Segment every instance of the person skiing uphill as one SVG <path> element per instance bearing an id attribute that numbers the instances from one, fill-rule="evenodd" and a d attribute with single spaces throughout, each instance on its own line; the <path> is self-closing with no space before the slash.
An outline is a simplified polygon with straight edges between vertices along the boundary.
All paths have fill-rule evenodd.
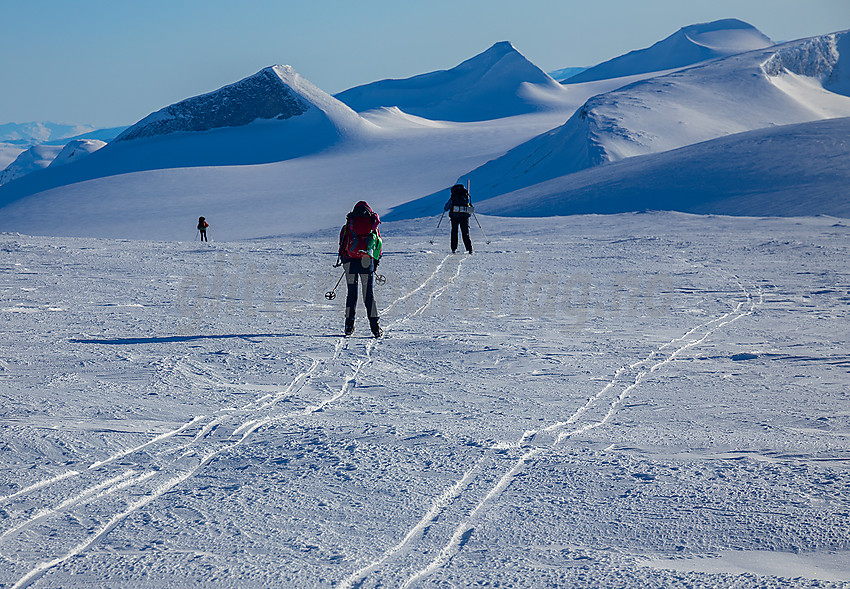
<path id="1" fill-rule="evenodd" d="M 455 253 L 458 245 L 458 230 L 460 227 L 464 245 L 468 253 L 472 255 L 473 251 L 471 240 L 469 233 L 469 219 L 473 209 L 471 205 L 469 192 L 463 184 L 455 184 L 450 191 L 450 198 L 444 207 L 444 211 L 449 211 L 449 217 L 451 221 L 451 247 L 452 253 Z"/>
<path id="2" fill-rule="evenodd" d="M 382 335 L 374 292 L 374 274 L 381 258 L 382 242 L 378 226 L 381 222 L 378 216 L 365 201 L 359 201 L 347 216 L 346 223 L 340 231 L 339 246 L 339 258 L 344 268 L 347 282 L 347 290 L 344 333 L 347 337 L 353 333 L 356 311 L 358 279 L 363 290 L 363 298 L 373 335 L 378 338 Z"/>
<path id="3" fill-rule="evenodd" d="M 197 229 L 198 229 L 201 241 L 208 241 L 206 231 L 209 226 L 205 219 L 205 217 L 201 216 L 198 221 Z"/>

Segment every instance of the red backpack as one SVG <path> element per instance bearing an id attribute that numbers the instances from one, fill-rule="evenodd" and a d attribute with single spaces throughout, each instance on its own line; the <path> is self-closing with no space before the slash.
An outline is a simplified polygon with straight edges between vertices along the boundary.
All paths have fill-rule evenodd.
<path id="1" fill-rule="evenodd" d="M 347 221 L 340 233 L 340 254 L 343 258 L 358 259 L 368 256 L 368 247 L 369 235 L 374 231 L 379 234 L 378 225 L 380 221 L 378 217 L 365 202 L 361 200 L 347 216 Z"/>

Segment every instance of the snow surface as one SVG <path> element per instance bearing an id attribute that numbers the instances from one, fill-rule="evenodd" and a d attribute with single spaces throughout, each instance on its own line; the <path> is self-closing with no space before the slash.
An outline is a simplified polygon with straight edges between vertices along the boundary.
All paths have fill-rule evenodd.
<path id="1" fill-rule="evenodd" d="M 770 39 L 753 26 L 737 19 L 725 19 L 683 27 L 672 35 L 647 48 L 631 52 L 602 63 L 568 78 L 564 82 L 568 84 L 607 79 L 650 72 L 656 72 L 693 65 L 701 62 L 768 47 L 773 44 Z"/>
<path id="2" fill-rule="evenodd" d="M 474 227 L 475 255 L 447 255 L 446 228 L 429 244 L 437 218 L 383 224 L 386 284 L 377 291 L 386 338 L 373 340 L 361 315 L 354 338 L 341 338 L 343 296 L 330 303 L 321 296 L 335 284 L 336 230 L 294 237 L 206 244 L 0 235 L 0 397 L 0 584 L 6 587 L 478 587 L 846 587 L 850 580 L 850 418 L 848 401 L 850 290 L 850 225 L 832 218 L 737 218 L 655 213 L 532 219 L 479 216 L 491 243 Z"/>

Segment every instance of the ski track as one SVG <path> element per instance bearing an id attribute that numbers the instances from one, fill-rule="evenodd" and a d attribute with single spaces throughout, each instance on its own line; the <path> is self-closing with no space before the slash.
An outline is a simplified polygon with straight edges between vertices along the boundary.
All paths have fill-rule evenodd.
<path id="1" fill-rule="evenodd" d="M 154 456 L 180 455 L 172 464 L 178 469 L 152 468 L 145 473 L 132 469 L 88 486 L 59 501 L 54 507 L 40 510 L 0 533 L 0 547 L 3 540 L 73 507 L 86 504 L 137 486 L 156 477 L 174 475 L 155 486 L 139 500 L 130 502 L 103 525 L 63 555 L 36 564 L 13 585 L 13 589 L 24 588 L 41 578 L 45 573 L 87 550 L 98 542 L 125 519 L 197 474 L 216 457 L 241 445 L 255 432 L 262 427 L 297 417 L 309 416 L 340 400 L 356 385 L 356 379 L 372 361 L 372 352 L 381 340 L 373 338 L 366 346 L 362 357 L 357 360 L 336 392 L 301 409 L 274 416 L 261 414 L 270 409 L 280 400 L 291 396 L 302 388 L 319 373 L 319 367 L 334 365 L 349 346 L 350 338 L 340 337 L 335 344 L 332 356 L 324 361 L 314 358 L 310 367 L 296 375 L 290 383 L 276 392 L 263 395 L 239 409 L 222 408 L 213 416 L 200 415 L 172 430 L 158 435 L 142 444 L 115 453 L 88 466 L 86 472 L 100 471 L 115 462 L 172 439 L 200 425 L 199 431 L 188 442 L 156 451 Z M 216 377 L 207 367 L 188 366 L 185 360 L 178 360 L 175 370 L 193 381 L 201 381 L 211 385 L 251 389 L 250 385 L 234 385 Z M 82 474 L 80 470 L 69 470 L 0 498 L 0 504 L 25 495 L 55 487 L 58 483 Z M 460 274 L 461 258 L 454 274 L 441 286 L 430 293 L 423 305 L 391 323 L 389 327 L 402 323 L 423 312 L 450 287 Z M 227 417 L 241 417 L 241 421 L 225 439 L 230 442 L 213 449 L 198 447 L 205 442 L 216 443 L 212 436 L 216 429 L 227 424 Z M 416 288 L 395 300 L 382 311 L 382 316 L 398 304 L 428 287 L 452 256 L 446 255 L 427 278 Z M 185 460 L 194 456 L 198 460 L 194 466 L 183 470 L 179 468 Z M 451 488 L 445 495 L 447 504 L 463 490 Z M 8 562 L 17 562 L 1 554 Z M 470 471 L 467 482 L 474 478 Z"/>
<path id="2" fill-rule="evenodd" d="M 400 586 L 407 589 L 449 563 L 460 551 L 478 516 L 509 487 L 515 476 L 531 461 L 547 451 L 554 449 L 566 439 L 605 425 L 611 420 L 630 393 L 642 383 L 646 377 L 672 362 L 684 352 L 706 341 L 713 333 L 730 324 L 752 314 L 757 306 L 763 303 L 764 295 L 760 288 L 756 300 L 736 275 L 728 275 L 742 291 L 744 299 L 737 302 L 729 312 L 694 327 L 681 336 L 662 345 L 642 360 L 620 368 L 603 388 L 565 420 L 558 421 L 540 430 L 527 430 L 518 441 L 495 444 L 456 482 L 433 501 L 423 517 L 413 526 L 399 543 L 386 550 L 379 558 L 360 568 L 340 583 L 340 589 L 359 587 L 365 579 L 399 554 L 408 551 L 410 545 L 421 538 L 436 519 L 462 495 L 473 479 L 482 474 L 494 450 L 527 449 L 522 455 L 514 461 L 485 495 L 455 528 L 448 540 L 429 563 L 409 576 Z M 586 413 L 609 399 L 608 409 L 602 418 L 567 431 L 558 431 L 579 421 Z M 611 392 L 624 384 L 623 389 L 612 397 Z M 440 295 L 435 290 L 430 301 Z M 418 308 L 410 317 L 422 312 Z"/>

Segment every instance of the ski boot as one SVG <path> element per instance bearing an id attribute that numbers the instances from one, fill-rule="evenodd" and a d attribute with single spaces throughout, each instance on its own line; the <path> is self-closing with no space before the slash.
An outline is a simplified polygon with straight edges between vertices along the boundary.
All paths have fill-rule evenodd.
<path id="1" fill-rule="evenodd" d="M 345 337 L 348 337 L 352 335 L 354 331 L 354 320 L 347 319 L 345 323 L 344 332 Z"/>
<path id="2" fill-rule="evenodd" d="M 381 337 L 383 333 L 379 323 L 379 318 L 370 318 L 370 324 L 371 330 L 375 338 Z"/>

